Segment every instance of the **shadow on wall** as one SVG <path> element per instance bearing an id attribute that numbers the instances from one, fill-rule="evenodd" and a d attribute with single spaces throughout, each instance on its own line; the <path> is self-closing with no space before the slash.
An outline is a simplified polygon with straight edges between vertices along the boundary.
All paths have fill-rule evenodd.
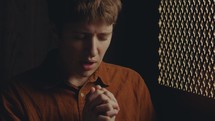
<path id="1" fill-rule="evenodd" d="M 5 80 L 9 79 L 13 76 L 25 71 L 38 65 L 43 60 L 46 55 L 47 51 L 55 47 L 57 41 L 51 37 L 51 33 L 49 29 L 49 22 L 47 14 L 46 1 L 42 0 L 28 0 L 26 1 L 14 0 L 1 1 L 1 18 L 0 27 L 1 25 L 0 34 L 0 58 L 1 56 L 0 63 L 0 70 L 1 74 L 0 76 L 1 80 Z"/>

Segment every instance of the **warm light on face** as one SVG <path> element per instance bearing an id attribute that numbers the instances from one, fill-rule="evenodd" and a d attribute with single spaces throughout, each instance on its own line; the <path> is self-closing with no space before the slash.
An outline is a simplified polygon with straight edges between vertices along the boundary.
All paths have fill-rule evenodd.
<path id="1" fill-rule="evenodd" d="M 96 70 L 99 66 L 110 44 L 112 36 L 113 26 L 114 25 L 108 25 L 103 22 L 98 22 L 96 23 L 85 23 L 69 24 L 65 27 L 62 38 L 61 51 L 62 56 L 66 67 L 69 71 L 70 74 L 81 77 L 88 77 L 92 75 Z"/>

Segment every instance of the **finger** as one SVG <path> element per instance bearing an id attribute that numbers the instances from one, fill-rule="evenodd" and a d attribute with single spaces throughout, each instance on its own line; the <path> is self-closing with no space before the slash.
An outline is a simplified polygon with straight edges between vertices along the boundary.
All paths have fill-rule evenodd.
<path id="1" fill-rule="evenodd" d="M 86 101 L 90 99 L 89 98 L 95 91 L 96 90 L 95 87 L 92 87 L 89 93 L 87 94 L 85 99 Z"/>
<path id="2" fill-rule="evenodd" d="M 114 103 L 112 105 L 114 109 L 120 110 L 119 104 L 118 103 L 116 99 L 112 93 L 105 89 L 105 92 L 103 94 L 107 95 Z"/>
<path id="3" fill-rule="evenodd" d="M 116 110 L 120 110 L 118 103 L 115 97 L 111 92 L 104 88 L 101 88 L 102 91 L 104 91 L 104 93 L 102 93 L 109 97 L 109 99 L 110 99 L 115 102 L 117 102 L 113 104 L 113 108 L 118 109 Z"/>
<path id="4" fill-rule="evenodd" d="M 101 94 L 97 96 L 94 100 L 90 102 L 90 105 L 89 105 L 92 110 L 93 110 L 97 107 L 96 106 L 103 104 L 110 103 L 111 100 L 105 95 L 103 94 Z"/>
<path id="5" fill-rule="evenodd" d="M 113 109 L 115 109 L 119 111 L 120 109 L 119 104 L 116 102 L 115 101 L 112 105 Z"/>
<path id="6" fill-rule="evenodd" d="M 113 117 L 117 115 L 119 111 L 114 109 L 115 110 L 107 111 L 105 114 L 106 116 Z"/>
<path id="7" fill-rule="evenodd" d="M 97 114 L 100 114 L 112 117 L 113 116 L 117 115 L 119 111 L 120 110 L 114 109 L 113 110 L 112 104 L 108 103 L 107 104 L 103 104 L 96 107 L 96 110 Z"/>
<path id="8" fill-rule="evenodd" d="M 96 106 L 96 109 L 100 111 L 106 111 L 113 110 L 113 109 L 118 111 L 119 112 L 120 111 L 120 107 L 119 107 L 118 103 L 117 103 L 113 101 L 108 101 L 110 102 L 106 103 Z"/>
<path id="9" fill-rule="evenodd" d="M 111 117 L 102 115 L 98 115 L 98 121 L 110 121 L 111 119 Z M 115 118 L 114 116 L 113 118 Z"/>
<path id="10" fill-rule="evenodd" d="M 85 107 L 86 105 L 88 109 L 93 110 L 94 110 L 95 106 L 96 106 L 102 103 L 107 102 L 108 98 L 108 97 L 103 94 L 104 95 L 100 95 L 104 92 L 103 91 L 99 89 L 97 91 L 95 86 L 95 89 L 94 87 L 93 87 L 92 89 L 91 87 L 91 91 L 87 94 L 85 101 L 86 99 Z M 99 87 L 100 86 L 96 87 L 99 88 Z"/>
<path id="11" fill-rule="evenodd" d="M 121 110 L 120 109 L 116 99 L 115 98 L 113 94 L 106 89 L 105 88 L 101 88 L 98 84 L 97 87 L 94 88 L 90 91 L 94 93 L 92 94 L 88 97 L 86 104 L 87 103 L 89 105 L 90 109 L 94 110 L 95 107 L 101 104 L 109 103 L 113 106 L 111 107 L 117 110 Z M 97 89 L 97 90 L 94 89 L 98 88 Z M 99 89 L 100 88 L 102 89 Z"/>
<path id="12" fill-rule="evenodd" d="M 113 108 L 111 104 L 109 103 L 105 103 L 107 104 L 103 104 L 96 106 L 96 111 L 102 113 L 102 112 L 106 112 L 112 110 L 113 110 Z"/>
<path id="13" fill-rule="evenodd" d="M 103 92 L 107 93 L 107 97 L 108 96 L 111 98 L 116 99 L 114 97 L 109 91 L 104 88 L 103 89 L 100 85 L 96 85 L 96 86 L 91 88 L 90 94 L 91 96 L 94 92 L 95 94 L 88 99 L 91 100 L 95 98 L 99 95 L 103 93 L 105 93 Z M 105 92 L 106 90 L 107 91 L 109 92 Z"/>
<path id="14" fill-rule="evenodd" d="M 115 97 L 111 92 L 104 88 L 101 89 L 103 90 L 105 95 L 106 95 L 112 100 L 116 102 L 117 102 L 116 98 Z"/>
<path id="15" fill-rule="evenodd" d="M 104 93 L 105 92 L 99 89 L 97 90 L 94 88 L 93 90 L 91 89 L 90 93 L 87 98 L 86 100 L 89 101 L 91 101 L 95 99 L 100 95 Z M 95 89 L 95 90 L 94 91 L 94 89 Z"/>
<path id="16" fill-rule="evenodd" d="M 96 89 L 95 87 L 92 87 L 90 91 L 92 93 L 94 93 Z"/>
<path id="17" fill-rule="evenodd" d="M 95 86 L 96 90 L 101 89 L 103 88 L 99 85 L 97 85 Z"/>

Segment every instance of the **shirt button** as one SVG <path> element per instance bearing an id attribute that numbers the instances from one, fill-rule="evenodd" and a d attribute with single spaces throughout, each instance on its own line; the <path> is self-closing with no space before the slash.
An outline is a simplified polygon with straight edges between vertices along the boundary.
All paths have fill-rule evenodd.
<path id="1" fill-rule="evenodd" d="M 81 97 L 83 98 L 85 96 L 84 93 L 81 93 Z"/>

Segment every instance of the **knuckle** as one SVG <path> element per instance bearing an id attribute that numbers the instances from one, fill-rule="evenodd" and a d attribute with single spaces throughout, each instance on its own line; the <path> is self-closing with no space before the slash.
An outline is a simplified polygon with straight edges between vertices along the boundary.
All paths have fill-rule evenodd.
<path id="1" fill-rule="evenodd" d="M 106 121 L 109 121 L 110 119 L 111 118 L 107 116 L 103 119 Z"/>
<path id="2" fill-rule="evenodd" d="M 102 94 L 100 96 L 99 94 L 99 99 L 106 103 L 109 103 L 110 101 L 107 97 L 106 95 Z"/>
<path id="3" fill-rule="evenodd" d="M 98 117 L 98 121 L 110 121 L 111 118 L 107 116 L 103 116 L 99 115 Z"/>
<path id="4" fill-rule="evenodd" d="M 103 91 L 99 89 L 97 90 L 96 91 L 97 94 L 102 94 L 103 92 Z"/>
<path id="5" fill-rule="evenodd" d="M 113 109 L 111 104 L 109 103 L 108 102 L 107 107 L 108 110 L 112 110 Z"/>

